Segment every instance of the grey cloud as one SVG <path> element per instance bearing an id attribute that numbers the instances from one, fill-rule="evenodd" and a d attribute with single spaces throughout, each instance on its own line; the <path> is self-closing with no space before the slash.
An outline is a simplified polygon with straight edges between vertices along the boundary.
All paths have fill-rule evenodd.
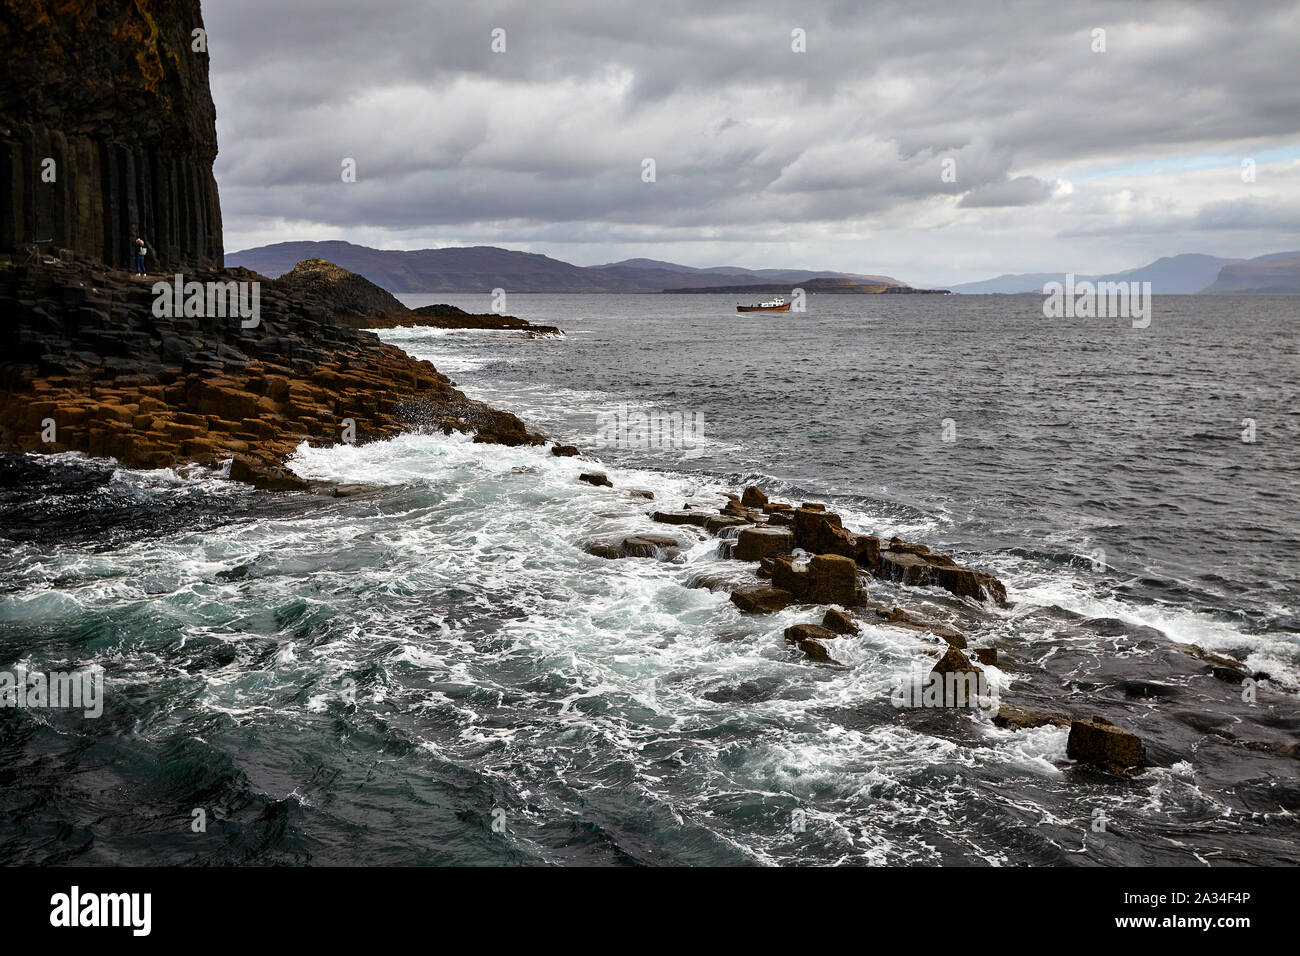
<path id="1" fill-rule="evenodd" d="M 1300 137 L 1291 65 L 1300 42 L 1300 2 L 1227 5 L 1195 0 L 1042 2 L 1007 7 L 946 2 L 790 4 L 780 0 L 715 5 L 676 0 L 652 4 L 631 0 L 486 0 L 472 5 L 422 0 L 317 0 L 311 3 L 211 0 L 206 6 L 221 149 L 216 170 L 231 235 L 275 218 L 329 227 L 490 235 L 492 228 L 577 243 L 619 228 L 624 236 L 674 235 L 701 229 L 738 237 L 768 227 L 804 226 L 818 237 L 942 208 L 970 218 L 1046 202 L 1061 166 L 1233 148 L 1245 142 L 1285 146 Z M 359 183 L 341 184 L 338 164 L 344 155 L 358 159 Z M 1230 214 L 1207 208 L 1189 226 L 1213 230 Z M 657 161 L 658 182 L 642 183 L 639 163 L 648 155 Z M 807 30 L 807 54 L 790 51 L 792 28 Z M 490 31 L 506 29 L 507 53 L 489 51 Z M 938 163 L 956 158 L 958 182 L 941 181 Z M 1091 30 L 1107 29 L 1107 52 L 1091 52 Z"/>
<path id="2" fill-rule="evenodd" d="M 958 205 L 962 207 L 998 207 L 1031 205 L 1044 202 L 1051 196 L 1053 188 L 1051 184 L 1031 176 L 1020 176 L 998 183 L 988 183 L 980 186 L 963 195 Z"/>

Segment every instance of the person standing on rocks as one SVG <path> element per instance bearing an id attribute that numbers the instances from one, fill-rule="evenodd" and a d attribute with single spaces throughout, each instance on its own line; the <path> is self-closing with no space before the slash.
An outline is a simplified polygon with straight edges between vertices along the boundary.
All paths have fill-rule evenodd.
<path id="1" fill-rule="evenodd" d="M 147 248 L 142 237 L 138 237 L 135 241 L 135 246 L 136 274 L 139 276 L 146 276 L 145 259 L 147 252 Z"/>

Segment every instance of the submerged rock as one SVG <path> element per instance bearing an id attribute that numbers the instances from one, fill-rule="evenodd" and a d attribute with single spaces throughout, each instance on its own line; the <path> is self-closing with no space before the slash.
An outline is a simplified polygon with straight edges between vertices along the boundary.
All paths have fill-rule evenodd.
<path id="1" fill-rule="evenodd" d="M 826 646 L 826 642 L 835 639 L 836 635 L 833 631 L 815 624 L 797 624 L 785 629 L 784 634 L 786 641 L 796 646 L 807 656 L 811 659 L 819 661 L 832 661 Z"/>
<path id="2" fill-rule="evenodd" d="M 1000 703 L 997 715 L 993 717 L 993 722 L 996 726 L 1012 729 L 1027 729 L 1052 725 L 1065 727 L 1071 724 L 1072 719 L 1068 714 L 1029 707 L 1017 706 Z"/>
<path id="3" fill-rule="evenodd" d="M 351 497 L 372 492 L 378 490 L 376 485 L 354 483 L 311 482 L 310 489 L 313 494 L 325 497 Z"/>

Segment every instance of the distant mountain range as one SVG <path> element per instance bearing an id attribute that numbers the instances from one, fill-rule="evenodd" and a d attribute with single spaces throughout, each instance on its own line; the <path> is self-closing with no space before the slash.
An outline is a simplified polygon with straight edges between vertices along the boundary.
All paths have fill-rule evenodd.
<path id="1" fill-rule="evenodd" d="M 908 284 L 889 276 L 828 271 L 768 269 L 755 270 L 731 266 L 697 268 L 654 259 L 636 258 L 585 268 L 543 255 L 485 246 L 413 250 L 379 250 L 343 241 L 304 241 L 273 244 L 225 254 L 227 267 L 242 266 L 275 279 L 303 260 L 321 258 L 364 277 L 393 293 L 483 293 L 499 287 L 512 292 L 579 293 L 655 293 L 667 291 L 721 291 L 746 294 L 788 293 L 798 284 L 811 293 L 876 293 L 887 287 L 911 288 Z M 1246 260 L 1191 253 L 1162 258 L 1140 268 L 1108 274 L 1076 274 L 1076 281 L 1108 282 L 1152 282 L 1152 293 L 1300 293 L 1300 255 L 1299 251 L 1273 254 Z M 1044 283 L 1063 280 L 1064 272 L 1004 275 L 993 279 L 951 286 L 954 293 L 1041 293 Z"/>
<path id="2" fill-rule="evenodd" d="M 580 293 L 657 293 L 669 288 L 684 289 L 724 286 L 744 286 L 747 292 L 779 282 L 786 293 L 789 285 L 817 279 L 848 279 L 847 285 L 906 286 L 905 282 L 886 276 L 800 270 L 751 270 L 738 267 L 697 268 L 650 259 L 635 259 L 584 268 L 539 254 L 519 252 L 489 246 L 461 247 L 407 251 L 375 249 L 342 241 L 303 241 L 280 243 L 225 254 L 226 267 L 243 266 L 272 278 L 288 273 L 300 261 L 319 257 L 366 278 L 390 292 L 488 292 L 497 287 L 513 292 Z"/>
<path id="3" fill-rule="evenodd" d="M 1245 260 L 1197 254 L 1186 254 L 1162 258 L 1140 268 L 1109 274 L 1076 274 L 1075 281 L 1108 282 L 1151 282 L 1152 294 L 1231 293 L 1300 293 L 1300 252 L 1282 252 Z M 1041 292 L 1045 283 L 1063 281 L 1064 272 L 1005 275 L 983 281 L 953 285 L 951 291 L 964 294 Z"/>

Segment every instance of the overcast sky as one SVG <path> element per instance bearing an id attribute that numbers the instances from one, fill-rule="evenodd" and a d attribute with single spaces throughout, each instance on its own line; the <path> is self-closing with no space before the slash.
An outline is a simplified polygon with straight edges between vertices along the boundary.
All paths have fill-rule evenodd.
<path id="1" fill-rule="evenodd" d="M 217 167 L 228 250 L 294 239 L 342 239 L 388 249 L 487 244 L 543 253 L 586 266 L 640 255 L 698 266 L 797 267 L 888 274 L 917 285 L 957 283 L 1013 271 L 1112 271 L 1185 251 L 1244 257 L 1300 248 L 1300 2 L 1192 2 L 806 2 L 701 3 L 690 0 L 480 0 L 456 3 L 419 0 L 209 0 L 204 5 L 220 146 Z M 343 159 L 356 160 L 356 182 L 342 182 Z M 654 159 L 655 182 L 642 181 L 645 159 Z M 504 30 L 505 52 L 491 49 L 496 29 Z M 803 30 L 807 52 L 795 52 L 794 30 Z"/>

